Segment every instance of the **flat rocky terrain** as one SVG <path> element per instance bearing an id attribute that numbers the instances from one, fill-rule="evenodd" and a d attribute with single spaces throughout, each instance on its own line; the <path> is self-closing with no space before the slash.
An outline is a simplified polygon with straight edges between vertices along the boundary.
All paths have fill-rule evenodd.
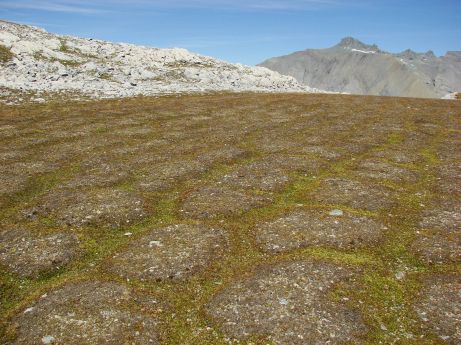
<path id="1" fill-rule="evenodd" d="M 92 101 L 52 101 L 40 104 L 0 105 L 0 344 L 326 344 L 461 344 L 461 105 L 459 101 L 316 94 L 217 94 L 147 97 Z"/>

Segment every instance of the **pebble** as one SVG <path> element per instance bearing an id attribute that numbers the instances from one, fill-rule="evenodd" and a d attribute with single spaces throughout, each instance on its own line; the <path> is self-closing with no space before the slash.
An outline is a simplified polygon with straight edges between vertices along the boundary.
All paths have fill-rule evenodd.
<path id="1" fill-rule="evenodd" d="M 343 214 L 344 214 L 342 210 L 336 209 L 332 210 L 329 213 L 330 216 L 343 216 Z"/>
<path id="2" fill-rule="evenodd" d="M 41 339 L 42 343 L 46 345 L 48 344 L 52 344 L 55 340 L 56 339 L 52 336 L 49 335 L 45 336 Z"/>
<path id="3" fill-rule="evenodd" d="M 281 298 L 280 300 L 279 298 L 279 303 L 282 305 L 288 305 L 288 303 L 289 303 L 287 299 L 283 298 Z"/>
<path id="4" fill-rule="evenodd" d="M 400 271 L 395 274 L 395 278 L 400 281 L 400 280 L 404 279 L 405 276 L 405 272 L 401 271 Z"/>

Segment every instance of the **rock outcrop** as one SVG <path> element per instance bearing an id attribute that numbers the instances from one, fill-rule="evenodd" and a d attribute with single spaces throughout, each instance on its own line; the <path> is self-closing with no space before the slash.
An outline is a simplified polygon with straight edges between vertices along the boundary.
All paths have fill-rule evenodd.
<path id="1" fill-rule="evenodd" d="M 294 78 L 281 75 L 266 68 L 227 63 L 216 59 L 192 53 L 184 49 L 175 48 L 171 49 L 152 48 L 122 43 L 114 43 L 93 39 L 87 39 L 51 34 L 40 28 L 0 21 L 0 81 L 1 97 L 19 91 L 23 93 L 30 92 L 38 95 L 35 99 L 46 98 L 47 94 L 61 92 L 100 98 L 104 98 L 186 92 L 233 91 L 296 92 L 313 92 L 311 88 L 299 84 Z"/>

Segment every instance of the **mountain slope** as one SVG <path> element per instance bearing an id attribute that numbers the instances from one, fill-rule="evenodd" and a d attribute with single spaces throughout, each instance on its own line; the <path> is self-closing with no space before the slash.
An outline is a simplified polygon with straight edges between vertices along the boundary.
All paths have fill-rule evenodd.
<path id="1" fill-rule="evenodd" d="M 461 52 L 448 52 L 445 56 L 438 58 L 431 51 L 421 54 L 408 50 L 398 54 L 393 54 L 382 51 L 375 45 L 368 45 L 349 37 L 343 39 L 338 45 L 325 49 L 309 49 L 285 56 L 268 59 L 259 65 L 289 76 L 293 76 L 301 83 L 329 91 L 357 94 L 435 98 L 439 98 L 451 93 L 461 90 Z"/>
<path id="2" fill-rule="evenodd" d="M 125 44 L 119 44 L 92 39 L 87 39 L 51 34 L 39 28 L 0 21 L 0 88 L 6 93 L 12 90 L 18 90 L 42 93 L 69 91 L 93 97 L 120 97 L 138 95 L 153 95 L 166 93 L 213 91 L 263 91 L 267 92 L 296 91 L 309 92 L 314 90 L 298 83 L 291 77 L 284 76 L 262 67 L 252 67 L 228 63 L 211 58 L 191 53 L 184 49 L 161 49 Z"/>

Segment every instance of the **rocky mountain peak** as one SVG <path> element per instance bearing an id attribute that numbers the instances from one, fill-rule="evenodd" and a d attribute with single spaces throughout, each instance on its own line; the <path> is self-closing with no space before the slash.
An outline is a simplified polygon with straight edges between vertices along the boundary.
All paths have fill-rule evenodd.
<path id="1" fill-rule="evenodd" d="M 373 44 L 374 45 L 369 45 L 364 43 L 357 39 L 352 37 L 344 37 L 335 47 L 346 49 L 348 49 L 367 50 L 372 51 L 379 51 L 379 49 L 377 45 Z"/>
<path id="2" fill-rule="evenodd" d="M 322 49 L 307 49 L 303 51 L 267 60 L 260 64 L 280 73 L 295 77 L 300 82 L 321 89 L 336 92 L 371 95 L 437 98 L 444 97 L 461 89 L 461 54 L 457 52 L 450 52 L 439 58 L 431 51 L 419 53 L 409 49 L 397 54 L 381 50 L 375 45 L 368 45 L 352 37 L 345 37 L 336 45 L 330 48 Z"/>

